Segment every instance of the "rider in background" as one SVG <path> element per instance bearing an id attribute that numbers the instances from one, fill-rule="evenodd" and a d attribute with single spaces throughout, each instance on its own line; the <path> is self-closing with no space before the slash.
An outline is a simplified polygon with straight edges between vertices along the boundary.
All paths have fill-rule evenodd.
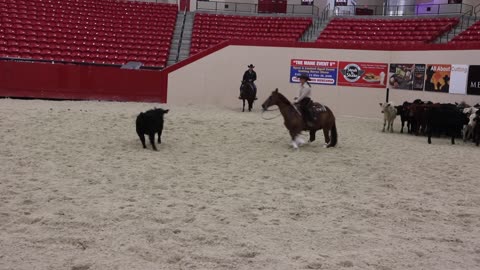
<path id="1" fill-rule="evenodd" d="M 255 99 L 257 99 L 256 96 L 257 92 L 257 88 L 254 82 L 257 80 L 257 75 L 255 71 L 253 69 L 256 67 L 252 64 L 251 63 L 248 67 L 248 70 L 244 73 L 242 81 L 248 83 L 249 83 L 253 86 Z M 241 94 L 241 88 L 240 90 L 240 94 Z M 241 99 L 240 95 L 239 97 Z"/>
<path id="2" fill-rule="evenodd" d="M 312 101 L 310 97 L 311 95 L 311 86 L 309 82 L 310 80 L 309 76 L 305 74 L 301 74 L 298 78 L 299 78 L 301 85 L 300 91 L 299 92 L 299 96 L 294 98 L 295 102 L 296 103 L 300 105 L 300 109 L 303 119 L 305 123 L 308 127 L 312 127 L 313 125 L 314 120 L 310 109 Z"/>

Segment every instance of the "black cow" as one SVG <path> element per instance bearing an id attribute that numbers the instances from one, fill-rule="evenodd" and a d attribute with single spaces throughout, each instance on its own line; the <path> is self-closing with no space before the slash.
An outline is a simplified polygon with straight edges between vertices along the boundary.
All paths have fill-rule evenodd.
<path id="1" fill-rule="evenodd" d="M 475 125 L 473 132 L 473 140 L 477 147 L 480 143 L 480 116 L 477 110 L 477 115 L 474 119 Z"/>
<path id="2" fill-rule="evenodd" d="M 440 134 L 446 133 L 446 135 L 451 137 L 451 143 L 455 145 L 455 137 L 460 136 L 464 125 L 468 124 L 468 119 L 463 113 L 458 110 L 454 104 L 439 104 L 437 105 L 429 106 L 426 110 L 426 121 L 427 129 L 428 143 L 431 144 L 431 138 L 434 131 Z"/>
<path id="3" fill-rule="evenodd" d="M 409 114 L 409 106 L 412 104 L 408 102 L 404 102 L 403 105 L 395 106 L 395 107 L 397 110 L 397 115 L 399 115 L 401 120 L 401 131 L 399 132 L 403 133 L 403 130 L 406 122 L 407 125 L 407 132 L 410 133 L 411 131 L 411 118 Z"/>
<path id="4" fill-rule="evenodd" d="M 158 143 L 161 144 L 161 138 L 164 122 L 164 115 L 170 111 L 159 108 L 155 108 L 146 112 L 143 112 L 139 114 L 136 120 L 136 131 L 141 141 L 144 149 L 146 147 L 144 134 L 148 135 L 150 142 L 152 146 L 153 150 L 157 151 L 155 143 L 155 133 L 158 133 Z"/>

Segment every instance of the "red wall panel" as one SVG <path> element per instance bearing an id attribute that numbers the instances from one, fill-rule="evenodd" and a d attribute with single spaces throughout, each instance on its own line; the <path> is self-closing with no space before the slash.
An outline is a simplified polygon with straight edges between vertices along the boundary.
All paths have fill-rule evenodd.
<path id="1" fill-rule="evenodd" d="M 0 96 L 15 97 L 49 98 L 62 99 L 73 99 L 127 101 L 166 102 L 167 91 L 165 82 L 166 78 L 165 74 L 159 71 L 139 70 L 127 70 L 114 67 L 83 66 L 56 64 L 30 63 L 0 61 Z"/>

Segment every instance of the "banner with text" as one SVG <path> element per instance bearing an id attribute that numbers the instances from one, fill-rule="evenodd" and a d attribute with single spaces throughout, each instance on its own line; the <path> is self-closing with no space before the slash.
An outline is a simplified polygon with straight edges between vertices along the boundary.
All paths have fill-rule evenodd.
<path id="1" fill-rule="evenodd" d="M 453 64 L 451 70 L 451 76 L 449 85 L 450 85 L 449 89 L 449 93 L 456 94 L 466 94 L 467 81 L 468 73 L 468 65 L 459 65 Z"/>
<path id="2" fill-rule="evenodd" d="M 385 88 L 386 84 L 388 68 L 388 64 L 384 63 L 373 63 L 351 62 L 340 62 L 339 67 L 338 81 L 338 85 L 343 86 L 362 87 L 381 88 Z"/>
<path id="3" fill-rule="evenodd" d="M 438 92 L 448 93 L 450 87 L 451 69 L 452 65 L 440 64 L 428 64 L 427 66 L 425 84 L 425 91 L 429 91 Z"/>
<path id="4" fill-rule="evenodd" d="M 317 60 L 295 59 L 291 59 L 290 82 L 295 83 L 299 82 L 298 76 L 302 74 L 307 74 L 311 79 L 310 83 L 314 84 L 329 85 L 336 85 L 337 83 L 336 78 L 337 80 L 338 63 L 337 61 Z"/>
<path id="5" fill-rule="evenodd" d="M 423 91 L 424 86 L 425 74 L 425 64 L 390 64 L 389 73 L 388 83 L 389 87 L 396 89 L 414 90 L 418 90 Z"/>
<path id="6" fill-rule="evenodd" d="M 472 95 L 480 95 L 480 65 L 471 65 L 469 68 L 468 78 L 467 85 L 467 94 Z"/>

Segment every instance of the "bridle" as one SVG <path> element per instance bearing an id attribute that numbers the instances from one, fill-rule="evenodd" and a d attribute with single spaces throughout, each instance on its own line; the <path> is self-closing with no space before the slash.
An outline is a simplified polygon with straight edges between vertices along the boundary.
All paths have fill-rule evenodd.
<path id="1" fill-rule="evenodd" d="M 266 109 L 265 108 L 262 112 L 261 117 L 265 120 L 272 120 L 279 117 L 280 115 L 281 117 L 281 113 L 280 113 L 277 115 L 276 115 L 273 117 L 268 118 L 264 116 L 265 111 L 266 112 L 270 112 L 277 111 L 280 109 L 278 108 L 274 109 L 270 109 L 272 110 Z"/>

